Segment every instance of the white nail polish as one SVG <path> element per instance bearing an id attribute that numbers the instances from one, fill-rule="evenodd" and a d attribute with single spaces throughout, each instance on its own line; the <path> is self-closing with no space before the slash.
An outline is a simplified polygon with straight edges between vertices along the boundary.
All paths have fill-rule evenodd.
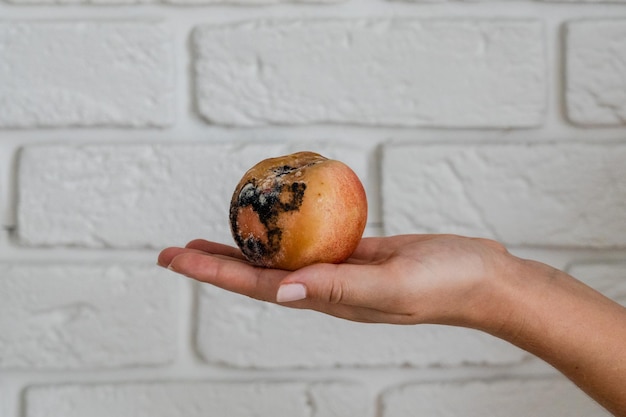
<path id="1" fill-rule="evenodd" d="M 277 292 L 276 298 L 277 302 L 289 302 L 294 301 L 301 300 L 306 298 L 306 288 L 303 284 L 295 283 L 289 284 L 284 284 L 280 286 Z"/>

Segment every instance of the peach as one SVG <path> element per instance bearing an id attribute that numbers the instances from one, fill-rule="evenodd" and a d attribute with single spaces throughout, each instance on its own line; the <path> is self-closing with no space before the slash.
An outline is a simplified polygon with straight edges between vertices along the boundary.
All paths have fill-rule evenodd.
<path id="1" fill-rule="evenodd" d="M 354 251 L 361 239 L 367 221 L 367 199 L 362 183 L 350 167 L 340 161 L 328 159 L 314 152 L 299 152 L 294 154 L 263 160 L 247 171 L 235 189 L 230 206 L 230 226 L 235 241 L 247 259 L 253 264 L 266 267 L 293 270 L 315 263 L 339 263 L 345 261 Z"/>

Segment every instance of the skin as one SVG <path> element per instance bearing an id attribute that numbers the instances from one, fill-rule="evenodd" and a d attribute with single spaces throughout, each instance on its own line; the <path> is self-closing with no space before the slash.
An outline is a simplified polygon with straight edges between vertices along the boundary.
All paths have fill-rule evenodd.
<path id="1" fill-rule="evenodd" d="M 626 417 L 626 309 L 565 273 L 542 263 L 517 258 L 495 241 L 448 235 L 404 235 L 391 237 L 363 239 L 354 253 L 344 264 L 316 264 L 292 271 L 255 267 L 248 263 L 236 248 L 202 240 L 191 241 L 185 248 L 167 248 L 159 254 L 158 264 L 188 277 L 254 298 L 295 308 L 315 310 L 338 317 L 360 322 L 404 324 L 432 323 L 460 326 L 480 330 L 505 340 L 545 360 L 565 375 L 613 414 Z"/>

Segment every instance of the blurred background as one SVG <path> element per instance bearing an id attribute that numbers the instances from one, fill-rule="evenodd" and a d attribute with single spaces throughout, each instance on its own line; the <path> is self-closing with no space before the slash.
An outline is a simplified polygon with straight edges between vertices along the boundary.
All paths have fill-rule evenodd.
<path id="1" fill-rule="evenodd" d="M 266 0 L 77 1 L 11 0 L 0 4 L 0 417 L 157 416 L 368 416 L 601 416 L 607 414 L 552 368 L 511 345 L 476 331 L 439 326 L 365 325 L 270 305 L 199 284 L 156 267 L 158 250 L 200 237 L 233 245 L 228 226 L 229 199 L 243 173 L 261 159 L 307 149 L 350 164 L 365 185 L 369 203 L 368 236 L 404 233 L 455 233 L 499 239 L 517 256 L 535 259 L 565 270 L 624 305 L 626 295 L 626 3 L 590 1 L 404 1 L 362 0 L 276 1 Z"/>

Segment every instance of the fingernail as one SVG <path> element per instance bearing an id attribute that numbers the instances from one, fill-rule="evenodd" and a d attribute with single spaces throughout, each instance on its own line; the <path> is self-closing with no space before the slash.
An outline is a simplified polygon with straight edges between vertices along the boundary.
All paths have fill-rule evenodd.
<path id="1" fill-rule="evenodd" d="M 277 292 L 276 297 L 277 302 L 287 302 L 301 300 L 306 298 L 306 288 L 303 284 L 295 283 L 285 284 L 280 286 Z"/>
<path id="2" fill-rule="evenodd" d="M 177 272 L 172 266 L 171 264 L 166 267 L 166 268 L 171 271 L 176 272 Z"/>

